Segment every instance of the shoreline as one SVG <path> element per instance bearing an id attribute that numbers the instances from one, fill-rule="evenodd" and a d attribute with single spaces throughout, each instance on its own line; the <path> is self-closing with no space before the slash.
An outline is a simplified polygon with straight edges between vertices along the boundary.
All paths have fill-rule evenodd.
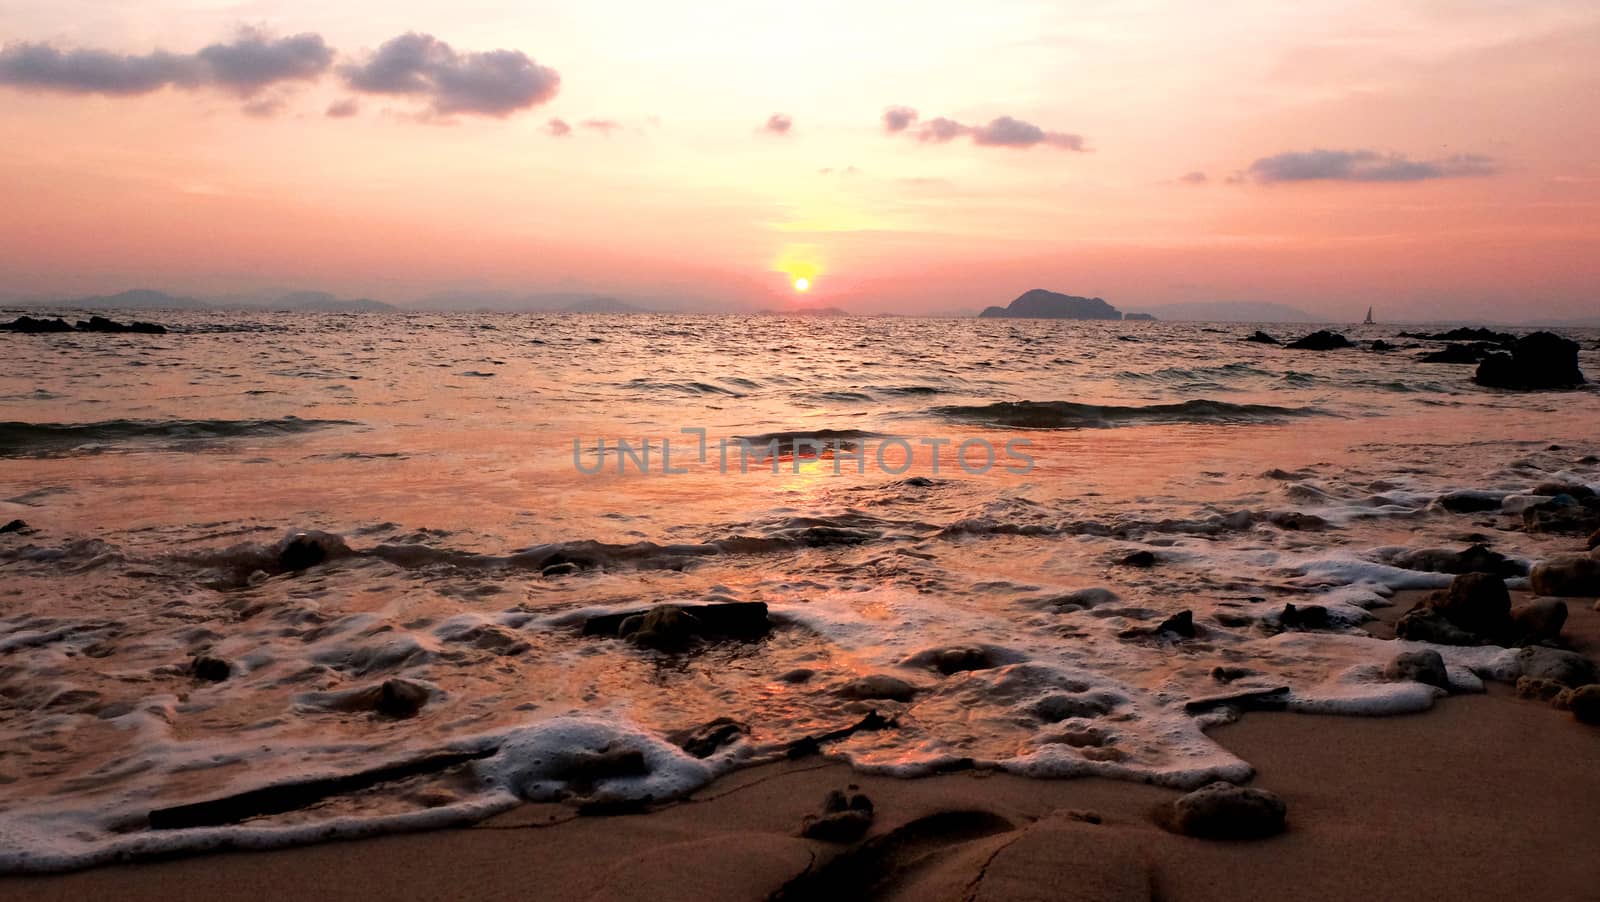
<path id="1" fill-rule="evenodd" d="M 583 816 L 561 804 L 525 805 L 472 826 L 254 852 L 218 852 L 48 875 L 0 877 L 0 894 L 46 899 L 100 896 L 138 900 L 216 894 L 233 898 L 435 896 L 576 898 L 739 899 L 814 896 L 938 899 L 1148 899 L 1581 898 L 1600 882 L 1600 865 L 1589 846 L 1600 827 L 1600 732 L 1543 703 L 1519 699 L 1507 685 L 1489 684 L 1486 694 L 1443 697 L 1429 711 L 1380 718 L 1256 711 L 1208 732 L 1215 741 L 1257 768 L 1249 786 L 1271 790 L 1288 802 L 1288 832 L 1265 841 L 1217 842 L 1169 834 L 1155 824 L 1151 811 L 1181 794 L 1175 790 L 1107 779 L 1039 780 L 993 772 L 969 772 L 908 779 L 857 773 L 847 765 L 814 758 L 738 770 L 674 804 L 642 814 Z M 848 847 L 798 837 L 802 817 L 818 812 L 827 792 L 854 785 L 874 802 L 875 818 L 864 842 Z M 1591 600 L 1569 598 L 1568 643 L 1592 657 L 1600 642 L 1600 617 Z M 1416 593 L 1403 592 L 1377 614 L 1374 633 L 1403 613 Z M 814 883 L 790 884 L 808 872 Z"/>

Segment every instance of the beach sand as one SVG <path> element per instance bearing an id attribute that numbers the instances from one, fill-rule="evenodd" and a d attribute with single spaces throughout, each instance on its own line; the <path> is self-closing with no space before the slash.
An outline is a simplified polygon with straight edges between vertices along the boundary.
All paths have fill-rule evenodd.
<path id="1" fill-rule="evenodd" d="M 683 802 L 645 814 L 581 816 L 560 805 L 528 805 L 471 828 L 391 836 L 278 851 L 221 853 L 52 876 L 0 879 L 0 895 L 38 899 L 319 898 L 759 899 L 781 893 L 787 898 L 1197 900 L 1254 899 L 1585 899 L 1600 893 L 1600 861 L 1592 846 L 1600 830 L 1600 732 L 1545 704 L 1516 698 L 1509 687 L 1491 684 L 1486 694 L 1445 698 L 1426 713 L 1391 717 L 1338 717 L 1256 711 L 1211 733 L 1219 742 L 1258 768 L 1251 785 L 1277 792 L 1288 804 L 1289 830 L 1276 838 L 1243 842 L 1208 841 L 1171 834 L 1156 826 L 1151 812 L 1179 794 L 1159 787 L 1097 779 L 1040 781 L 992 773 L 959 773 L 909 780 L 859 774 L 842 764 L 813 759 L 751 768 L 716 783 Z M 797 828 L 831 790 L 854 785 L 875 802 L 875 819 L 866 839 L 850 847 L 801 838 Z M 1567 635 L 1592 657 L 1600 646 L 1600 618 L 1591 601 L 1571 599 Z M 1408 607 L 1415 593 L 1401 593 L 1373 627 L 1377 633 Z"/>

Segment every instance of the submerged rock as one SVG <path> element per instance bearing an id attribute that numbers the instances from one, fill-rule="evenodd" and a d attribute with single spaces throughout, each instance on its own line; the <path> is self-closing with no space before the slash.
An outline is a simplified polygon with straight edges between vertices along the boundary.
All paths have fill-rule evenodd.
<path id="1" fill-rule="evenodd" d="M 1538 595 L 1573 597 L 1591 597 L 1600 596 L 1600 560 L 1591 555 L 1572 554 L 1541 561 L 1532 568 L 1529 577 L 1530 588 Z"/>
<path id="2" fill-rule="evenodd" d="M 1242 340 L 1249 342 L 1273 345 L 1280 345 L 1283 343 L 1277 339 L 1264 331 L 1259 330 Z"/>
<path id="3" fill-rule="evenodd" d="M 230 678 L 232 667 L 227 661 L 207 655 L 198 655 L 191 661 L 190 672 L 197 679 L 208 682 L 221 682 Z"/>
<path id="4" fill-rule="evenodd" d="M 910 702 L 918 690 L 911 684 L 894 676 L 880 674 L 872 674 L 852 680 L 837 690 L 837 694 L 846 698 L 861 700 L 889 700 L 901 702 Z"/>
<path id="5" fill-rule="evenodd" d="M 1441 495 L 1437 500 L 1439 506 L 1453 513 L 1471 513 L 1501 510 L 1503 502 L 1503 494 L 1465 490 L 1460 490 Z"/>
<path id="6" fill-rule="evenodd" d="M 1450 687 L 1447 669 L 1443 658 L 1437 651 L 1429 650 L 1401 652 L 1385 667 L 1384 676 L 1390 680 L 1419 682 L 1437 687 L 1448 691 Z"/>
<path id="7" fill-rule="evenodd" d="M 993 650 L 979 646 L 960 646 L 956 647 L 928 649 L 907 658 L 901 663 L 907 666 L 928 668 L 945 675 L 961 672 L 991 669 L 1003 663 Z"/>
<path id="8" fill-rule="evenodd" d="M 766 635 L 772 629 L 765 602 L 727 602 L 698 605 L 662 605 L 646 610 L 592 616 L 585 620 L 582 633 L 587 636 L 606 636 L 624 638 L 637 645 L 664 651 L 682 651 L 691 646 L 695 640 L 756 639 Z"/>
<path id="9" fill-rule="evenodd" d="M 1191 610 L 1185 610 L 1169 617 L 1156 628 L 1157 633 L 1174 634 L 1186 638 L 1194 638 L 1197 633 Z"/>
<path id="10" fill-rule="evenodd" d="M 31 529 L 26 522 L 20 519 L 14 519 L 0 526 L 0 534 L 15 533 L 28 531 Z"/>
<path id="11" fill-rule="evenodd" d="M 1528 505 L 1522 512 L 1524 529 L 1528 532 L 1584 535 L 1600 529 L 1600 501 L 1593 498 L 1578 499 L 1568 496 L 1555 498 Z"/>
<path id="12" fill-rule="evenodd" d="M 1321 351 L 1352 348 L 1357 346 L 1343 335 L 1327 330 L 1319 330 L 1288 344 L 1288 348 L 1295 349 Z"/>
<path id="13" fill-rule="evenodd" d="M 1142 568 L 1148 568 L 1154 566 L 1157 562 L 1156 556 L 1148 550 L 1139 550 L 1124 557 L 1118 562 L 1123 566 Z"/>
<path id="14" fill-rule="evenodd" d="M 61 318 L 49 319 L 44 319 L 23 315 L 6 324 L 0 324 L 0 331 L 9 331 L 30 334 L 60 333 L 74 331 L 73 326 Z"/>
<path id="15" fill-rule="evenodd" d="M 730 718 L 722 717 L 696 727 L 666 734 L 667 740 L 678 746 L 688 753 L 698 758 L 707 758 L 723 748 L 749 735 L 750 729 L 748 725 Z"/>
<path id="16" fill-rule="evenodd" d="M 1408 570 L 1460 574 L 1476 572 L 1496 574 L 1505 577 L 1526 575 L 1526 566 L 1490 549 L 1484 544 L 1475 544 L 1459 552 L 1446 549 L 1422 549 L 1404 553 L 1392 559 L 1394 565 Z"/>
<path id="17" fill-rule="evenodd" d="M 1185 795 L 1171 803 L 1164 819 L 1168 828 L 1185 835 L 1209 839 L 1252 839 L 1270 837 L 1285 830 L 1287 806 L 1279 796 L 1265 790 L 1240 787 L 1224 782 L 1215 782 Z"/>
<path id="18" fill-rule="evenodd" d="M 618 635 L 637 646 L 664 651 L 680 651 L 687 647 L 699 632 L 698 620 L 682 608 L 672 605 L 659 605 L 646 613 L 629 617 L 619 626 Z"/>
<path id="19" fill-rule="evenodd" d="M 1579 344 L 1546 331 L 1539 331 L 1515 340 L 1510 346 L 1510 354 L 1497 353 L 1487 356 L 1479 365 L 1473 381 L 1482 386 L 1522 390 L 1561 389 L 1577 387 L 1586 381 L 1578 365 Z"/>
<path id="20" fill-rule="evenodd" d="M 1439 350 L 1433 351 L 1422 356 L 1419 361 L 1425 363 L 1470 364 L 1478 363 L 1495 350 L 1494 346 L 1481 343 L 1476 344 L 1451 344 Z"/>
<path id="21" fill-rule="evenodd" d="M 373 710 L 390 717 L 401 718 L 408 718 L 417 714 L 430 700 L 431 694 L 428 689 L 420 684 L 404 679 L 391 679 L 385 681 L 377 690 L 376 697 L 373 702 Z"/>
<path id="22" fill-rule="evenodd" d="M 305 570 L 323 563 L 331 558 L 348 555 L 349 549 L 341 538 L 332 534 L 312 531 L 294 534 L 281 541 L 277 550 L 277 565 L 283 571 L 292 572 Z"/>
<path id="23" fill-rule="evenodd" d="M 1331 622 L 1327 609 L 1319 605 L 1297 606 L 1289 602 L 1279 614 L 1279 622 L 1285 629 L 1314 630 L 1329 629 Z"/>

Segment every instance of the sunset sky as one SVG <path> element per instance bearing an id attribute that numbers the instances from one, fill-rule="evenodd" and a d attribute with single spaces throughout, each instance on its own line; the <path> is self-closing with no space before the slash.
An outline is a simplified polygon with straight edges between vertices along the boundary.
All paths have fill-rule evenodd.
<path id="1" fill-rule="evenodd" d="M 580 292 L 758 307 L 795 302 L 794 277 L 813 280 L 802 301 L 864 311 L 973 311 L 1036 286 L 1106 298 L 1119 306 L 1225 300 L 1281 301 L 1336 320 L 1357 317 L 1371 303 L 1390 319 L 1592 317 L 1600 306 L 1600 10 L 1595 0 L 1231 0 L 808 2 L 701 0 L 695 3 L 312 0 L 0 0 L 0 246 L 1 296 L 99 294 L 138 286 L 201 295 L 317 289 L 408 304 L 438 292 Z"/>

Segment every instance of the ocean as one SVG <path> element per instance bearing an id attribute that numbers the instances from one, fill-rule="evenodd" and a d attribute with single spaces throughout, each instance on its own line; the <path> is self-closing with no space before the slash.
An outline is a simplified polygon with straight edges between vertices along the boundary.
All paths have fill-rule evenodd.
<path id="1" fill-rule="evenodd" d="M 1361 716 L 1427 709 L 1441 691 L 1382 676 L 1397 647 L 1359 626 L 1399 590 L 1447 586 L 1451 574 L 1419 569 L 1417 550 L 1488 545 L 1514 569 L 1573 546 L 1573 537 L 1524 531 L 1521 514 L 1542 484 L 1600 487 L 1600 391 L 1510 392 L 1474 386 L 1471 366 L 1419 361 L 1440 342 L 1401 338 L 1393 325 L 1342 327 L 1360 347 L 1319 353 L 1242 341 L 1258 328 L 1292 339 L 1316 326 L 834 317 L 460 314 L 350 315 L 161 312 L 169 335 L 0 334 L 0 518 L 26 524 L 0 536 L 0 870 L 52 870 L 175 850 L 278 845 L 474 821 L 528 800 L 618 806 L 674 799 L 743 766 L 809 750 L 907 778 L 950 769 L 996 769 L 1043 778 L 1097 775 L 1187 788 L 1251 771 L 1204 733 L 1246 703 Z M 1456 689 L 1514 670 L 1511 650 L 1484 646 L 1442 648 Z M 1600 330 L 1571 329 L 1586 374 L 1600 375 Z M 225 817 L 196 803 L 245 798 Z"/>

